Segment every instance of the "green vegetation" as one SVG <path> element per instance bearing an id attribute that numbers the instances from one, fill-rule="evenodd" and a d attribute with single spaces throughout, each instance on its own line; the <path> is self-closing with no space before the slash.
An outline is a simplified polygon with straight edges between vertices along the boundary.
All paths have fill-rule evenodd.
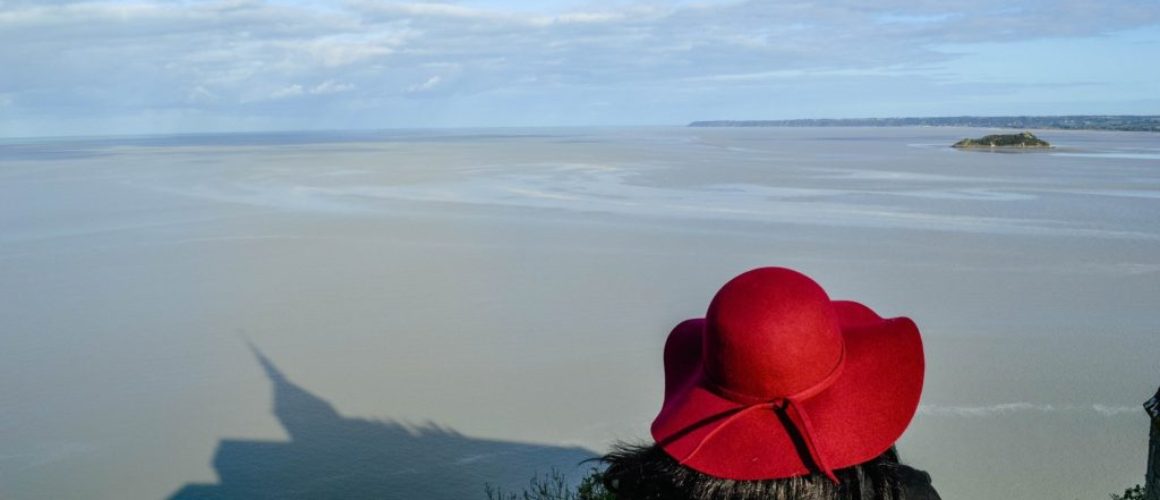
<path id="1" fill-rule="evenodd" d="M 957 148 L 990 148 L 999 147 L 1022 148 L 1047 148 L 1052 146 L 1049 143 L 1040 139 L 1029 132 L 1024 132 L 1020 134 L 1002 134 L 988 135 L 978 139 L 964 139 L 955 143 L 952 147 Z"/>
<path id="2" fill-rule="evenodd" d="M 570 486 L 565 475 L 556 469 L 552 469 L 549 473 L 531 478 L 528 486 L 521 494 L 505 492 L 501 489 L 490 484 L 485 485 L 485 490 L 488 500 L 615 500 L 614 496 L 604 488 L 601 471 L 593 467 L 574 489 Z"/>
<path id="3" fill-rule="evenodd" d="M 1140 484 L 1133 487 L 1127 488 L 1122 495 L 1110 494 L 1111 500 L 1144 500 L 1144 489 Z"/>

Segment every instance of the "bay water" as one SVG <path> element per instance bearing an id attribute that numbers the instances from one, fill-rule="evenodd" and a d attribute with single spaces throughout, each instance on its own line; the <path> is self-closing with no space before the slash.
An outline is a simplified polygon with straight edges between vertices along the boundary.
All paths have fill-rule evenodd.
<path id="1" fill-rule="evenodd" d="M 898 446 L 904 460 L 930 472 L 944 498 L 1101 499 L 1143 480 L 1149 422 L 1140 406 L 1160 382 L 1160 134 L 1035 130 L 1057 147 L 1047 151 L 953 151 L 948 144 L 995 130 L 954 128 L 670 128 L 416 130 L 0 140 L 0 498 L 252 498 L 259 493 L 406 498 L 485 498 L 485 484 L 513 489 L 554 466 L 574 480 L 615 441 L 644 442 L 662 397 L 661 347 L 672 325 L 703 313 L 714 292 L 732 276 L 759 265 L 790 266 L 815 278 L 836 299 L 857 299 L 886 316 L 909 316 L 921 327 L 927 354 L 926 386 L 919 412 Z"/>

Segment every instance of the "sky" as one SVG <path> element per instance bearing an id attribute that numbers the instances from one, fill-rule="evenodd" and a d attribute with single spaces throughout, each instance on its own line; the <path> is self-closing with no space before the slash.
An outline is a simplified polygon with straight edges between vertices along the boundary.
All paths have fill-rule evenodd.
<path id="1" fill-rule="evenodd" d="M 682 125 L 694 120 L 981 115 L 1160 114 L 1160 0 L 975 0 L 964 2 L 919 0 L 747 1 L 516 1 L 401 2 L 372 0 L 54 1 L 0 0 L 0 137 L 290 130 L 501 126 Z"/>

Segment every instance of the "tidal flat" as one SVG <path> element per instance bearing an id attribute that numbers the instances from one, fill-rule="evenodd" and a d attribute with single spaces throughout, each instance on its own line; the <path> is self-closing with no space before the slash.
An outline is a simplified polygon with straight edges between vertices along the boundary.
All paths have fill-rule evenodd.
<path id="1" fill-rule="evenodd" d="M 743 270 L 766 265 L 790 266 L 812 276 L 836 299 L 857 299 L 886 316 L 911 316 L 923 331 L 928 376 L 920 410 L 898 447 L 904 460 L 929 471 L 943 498 L 1101 499 L 1143 480 L 1149 423 L 1140 405 L 1160 382 L 1160 134 L 1127 132 L 1033 131 L 1059 150 L 1032 154 L 972 154 L 946 146 L 994 130 L 945 127 L 708 129 L 673 127 L 443 130 L 0 140 L 0 493 L 0 498 L 115 499 L 268 491 L 292 487 L 354 495 L 389 491 L 406 498 L 483 498 L 485 482 L 514 488 L 547 465 L 582 474 L 580 462 L 619 440 L 644 441 L 662 396 L 661 348 L 670 327 L 703 313 L 717 287 Z"/>

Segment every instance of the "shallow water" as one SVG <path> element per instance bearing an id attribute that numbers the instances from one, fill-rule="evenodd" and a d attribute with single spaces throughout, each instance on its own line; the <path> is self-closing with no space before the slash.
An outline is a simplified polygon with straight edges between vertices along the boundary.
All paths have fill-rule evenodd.
<path id="1" fill-rule="evenodd" d="M 617 440 L 644 439 L 661 397 L 660 350 L 669 327 L 700 313 L 725 279 L 756 265 L 785 265 L 811 274 L 835 297 L 861 300 L 885 315 L 910 315 L 923 331 L 929 362 L 921 411 L 899 445 L 904 459 L 930 471 L 944 498 L 1100 498 L 1142 480 L 1148 423 L 1139 405 L 1157 385 L 1160 253 L 1160 137 L 1154 134 L 1041 131 L 1058 151 L 1002 155 L 953 150 L 944 146 L 986 130 L 943 128 L 713 129 L 661 128 L 405 131 L 3 141 L 0 152 L 0 430 L 0 498 L 151 498 L 212 492 L 243 499 L 256 489 L 457 499 L 489 482 L 511 486 L 553 463 L 566 468 Z M 265 371 L 247 341 L 271 362 Z"/>

